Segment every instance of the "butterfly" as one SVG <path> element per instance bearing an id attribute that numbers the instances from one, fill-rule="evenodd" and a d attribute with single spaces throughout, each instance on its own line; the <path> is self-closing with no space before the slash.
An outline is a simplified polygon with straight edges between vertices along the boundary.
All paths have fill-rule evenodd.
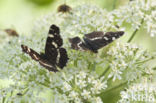
<path id="1" fill-rule="evenodd" d="M 4 30 L 8 35 L 13 36 L 14 36 L 18 37 L 19 35 L 18 34 L 15 30 L 11 29 L 6 29 Z"/>
<path id="2" fill-rule="evenodd" d="M 79 37 L 69 38 L 69 42 L 71 43 L 71 48 L 76 50 L 80 50 L 84 51 L 88 50 L 93 52 L 94 53 L 98 53 L 98 49 L 99 49 L 111 43 L 116 39 L 117 39 L 123 35 L 124 33 L 123 31 L 113 32 L 107 32 L 105 33 L 101 31 L 93 31 L 95 32 L 90 32 L 92 33 L 85 34 L 83 38 L 84 42 L 82 41 L 81 40 Z"/>
<path id="3" fill-rule="evenodd" d="M 62 47 L 63 43 L 63 40 L 60 35 L 60 30 L 58 26 L 57 28 L 57 26 L 53 24 L 52 26 L 51 24 L 48 35 L 46 42 L 45 49 L 45 53 L 40 53 L 40 54 L 25 45 L 22 44 L 21 47 L 23 52 L 29 54 L 30 57 L 34 60 L 39 62 L 42 66 L 46 68 L 50 71 L 56 72 L 58 71 L 57 66 L 62 69 L 63 69 L 64 66 L 66 66 L 68 59 L 69 59 L 67 53 L 66 49 Z"/>
<path id="4" fill-rule="evenodd" d="M 57 10 L 59 12 L 66 13 L 71 11 L 73 9 L 71 7 L 65 4 L 63 4 L 59 6 Z"/>

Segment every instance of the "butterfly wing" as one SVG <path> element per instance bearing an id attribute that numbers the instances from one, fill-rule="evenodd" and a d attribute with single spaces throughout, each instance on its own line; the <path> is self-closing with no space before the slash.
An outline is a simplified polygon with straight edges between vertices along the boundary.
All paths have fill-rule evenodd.
<path id="1" fill-rule="evenodd" d="M 61 68 L 61 69 L 65 66 L 66 66 L 67 63 L 69 58 L 68 57 L 66 49 L 62 48 L 59 48 L 59 53 L 58 51 L 59 55 L 57 59 L 57 66 Z"/>
<path id="2" fill-rule="evenodd" d="M 77 50 L 83 50 L 81 51 L 89 50 L 89 46 L 88 48 L 87 46 L 84 42 L 83 43 L 79 37 L 75 37 L 73 38 L 69 38 L 69 42 L 71 43 L 71 48 Z"/>
<path id="3" fill-rule="evenodd" d="M 57 49 L 62 46 L 63 42 L 63 41 L 60 35 L 60 31 L 58 27 L 55 25 L 51 25 L 49 31 L 48 36 L 46 42 L 45 50 L 45 54 L 48 59 L 52 64 L 56 64 L 56 60 L 57 60 L 58 53 Z"/>
<path id="4" fill-rule="evenodd" d="M 95 50 L 95 52 L 99 49 L 114 41 L 116 39 L 117 39 L 123 35 L 125 33 L 123 31 L 119 31 L 117 32 L 108 32 L 104 34 L 103 32 L 94 32 L 87 34 L 84 36 L 84 40 L 86 44 L 92 47 L 92 51 L 94 52 Z"/>
<path id="5" fill-rule="evenodd" d="M 30 57 L 36 61 L 39 61 L 41 57 L 40 54 L 37 53 L 37 52 L 30 48 L 24 45 L 21 45 L 22 51 L 25 53 L 29 54 Z"/>
<path id="6" fill-rule="evenodd" d="M 101 43 L 97 43 L 96 41 L 101 42 L 98 40 L 101 40 L 104 35 L 104 33 L 100 31 L 96 31 L 86 34 L 85 35 L 83 38 L 87 46 L 88 45 L 89 46 L 91 51 L 95 53 L 97 53 L 97 48 L 101 46 Z"/>
<path id="7" fill-rule="evenodd" d="M 37 53 L 37 52 L 30 48 L 24 45 L 21 45 L 22 51 L 25 53 L 29 54 L 29 55 L 33 60 L 37 61 L 43 66 L 49 70 L 52 71 L 56 72 L 57 70 L 55 66 L 56 65 L 54 65 L 49 62 L 48 61 L 45 57 L 44 55 L 41 55 Z"/>
<path id="8" fill-rule="evenodd" d="M 68 60 L 68 56 L 66 50 L 63 48 L 60 47 L 63 45 L 63 41 L 60 35 L 60 32 L 59 27 L 55 26 L 57 25 L 52 25 L 50 28 L 48 35 L 47 42 L 46 40 L 45 54 L 48 59 L 51 63 L 56 65 L 61 68 L 64 68 L 62 67 L 66 66 L 66 64 Z"/>
<path id="9" fill-rule="evenodd" d="M 87 38 L 91 40 L 96 40 L 101 39 L 102 36 L 103 38 L 104 34 L 102 31 L 95 31 L 84 35 L 85 38 Z"/>

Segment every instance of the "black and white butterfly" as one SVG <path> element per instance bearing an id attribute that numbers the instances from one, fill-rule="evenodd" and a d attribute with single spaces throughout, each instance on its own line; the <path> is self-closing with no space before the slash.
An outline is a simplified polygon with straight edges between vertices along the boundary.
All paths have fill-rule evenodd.
<path id="1" fill-rule="evenodd" d="M 45 53 L 38 54 L 40 53 L 38 53 L 32 49 L 24 45 L 21 45 L 21 47 L 23 51 L 24 52 L 28 54 L 30 54 L 28 55 L 32 57 L 31 58 L 39 62 L 39 63 L 50 71 L 56 72 L 58 71 L 57 66 L 62 69 L 65 65 L 66 66 L 68 59 L 68 57 L 66 49 L 62 47 L 63 43 L 63 41 L 60 35 L 60 31 L 59 27 L 58 27 L 55 25 L 51 25 L 49 31 L 48 36 L 46 41 L 45 52 Z"/>
<path id="2" fill-rule="evenodd" d="M 96 53 L 99 51 L 97 50 L 109 44 L 115 40 L 116 39 L 122 36 L 124 33 L 123 31 L 113 32 L 106 32 L 104 35 L 104 32 L 100 31 L 95 31 L 88 34 L 85 34 L 83 38 L 84 42 L 82 41 L 81 40 L 79 37 L 69 38 L 69 42 L 71 43 L 71 48 L 73 49 L 85 51 L 85 50 L 89 50 L 95 53 Z"/>

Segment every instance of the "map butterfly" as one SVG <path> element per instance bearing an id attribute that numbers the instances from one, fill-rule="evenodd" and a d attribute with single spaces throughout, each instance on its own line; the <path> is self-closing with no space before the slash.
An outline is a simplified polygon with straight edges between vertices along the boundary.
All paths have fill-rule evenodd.
<path id="1" fill-rule="evenodd" d="M 51 25 L 49 31 L 48 36 L 46 41 L 45 52 L 46 53 L 40 53 L 40 54 L 25 45 L 22 44 L 21 47 L 23 51 L 23 52 L 29 54 L 30 57 L 34 60 L 39 62 L 42 66 L 46 68 L 50 71 L 56 72 L 58 71 L 57 66 L 62 69 L 63 69 L 64 66 L 66 66 L 68 59 L 68 57 L 66 49 L 62 47 L 63 43 L 63 41 L 60 35 L 60 31 L 59 27 L 58 27 L 55 25 Z"/>
<path id="2" fill-rule="evenodd" d="M 83 38 L 84 42 L 78 37 L 70 38 L 69 39 L 70 44 L 71 42 L 71 47 L 72 49 L 85 51 L 87 50 L 91 51 L 95 53 L 98 53 L 98 49 L 99 49 L 111 43 L 115 40 L 122 36 L 124 33 L 123 31 L 113 32 L 106 32 L 104 35 L 104 32 L 100 31 L 93 31 L 95 32 L 90 32 L 92 33 L 85 34 Z"/>

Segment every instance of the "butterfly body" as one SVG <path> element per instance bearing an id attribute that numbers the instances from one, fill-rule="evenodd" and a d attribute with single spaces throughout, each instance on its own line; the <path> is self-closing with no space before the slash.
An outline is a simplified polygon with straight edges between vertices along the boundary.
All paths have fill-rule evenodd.
<path id="1" fill-rule="evenodd" d="M 56 25 L 52 25 L 49 30 L 48 36 L 46 41 L 45 52 L 45 53 L 38 54 L 40 53 L 38 53 L 32 49 L 24 45 L 21 45 L 22 50 L 24 51 L 22 52 L 29 54 L 30 57 L 34 60 L 39 62 L 39 63 L 50 71 L 56 72 L 58 71 L 57 66 L 61 68 L 62 70 L 65 65 L 66 67 L 66 64 L 68 60 L 68 56 L 65 48 L 62 47 L 63 43 L 63 41 L 60 35 L 60 31 L 58 27 Z"/>
<path id="2" fill-rule="evenodd" d="M 104 34 L 102 31 L 95 31 L 88 34 L 84 34 L 86 35 L 83 37 L 84 42 L 78 37 L 70 38 L 69 41 L 71 43 L 71 47 L 72 49 L 81 50 L 89 50 L 95 53 L 96 53 L 99 51 L 97 50 L 109 44 L 115 40 L 116 39 L 123 35 L 124 33 L 123 31 L 115 32 L 108 32 Z M 75 40 L 77 38 L 78 41 L 76 43 Z"/>

